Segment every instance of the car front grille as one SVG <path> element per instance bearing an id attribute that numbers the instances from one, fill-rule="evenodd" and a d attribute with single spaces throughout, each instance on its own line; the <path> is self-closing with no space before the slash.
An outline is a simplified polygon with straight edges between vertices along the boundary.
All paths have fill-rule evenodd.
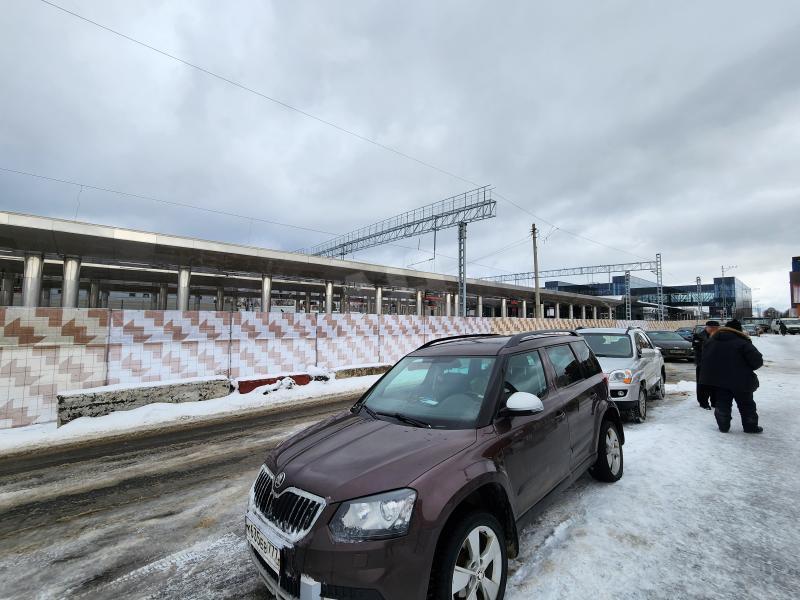
<path id="1" fill-rule="evenodd" d="M 282 491 L 276 491 L 273 477 L 266 468 L 262 467 L 253 489 L 253 500 L 258 510 L 267 521 L 286 535 L 290 541 L 295 541 L 306 535 L 311 528 L 324 507 L 325 503 L 323 499 L 302 490 L 291 487 L 287 488 Z"/>

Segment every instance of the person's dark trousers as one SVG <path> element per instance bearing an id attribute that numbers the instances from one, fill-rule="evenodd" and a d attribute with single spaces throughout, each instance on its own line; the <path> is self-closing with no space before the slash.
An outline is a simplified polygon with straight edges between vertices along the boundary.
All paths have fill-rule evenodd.
<path id="1" fill-rule="evenodd" d="M 720 431 L 726 432 L 729 431 L 732 417 L 732 405 L 735 399 L 740 414 L 743 428 L 746 431 L 754 431 L 758 426 L 758 417 L 756 405 L 754 401 L 752 392 L 735 391 L 724 388 L 714 388 L 713 393 L 715 401 L 715 417 Z"/>
<path id="2" fill-rule="evenodd" d="M 699 405 L 703 408 L 710 408 L 710 406 L 714 406 L 713 393 L 713 388 L 699 383 L 700 379 L 700 368 L 698 364 L 696 371 L 696 379 L 697 383 L 696 387 L 697 393 L 697 398 Z"/>

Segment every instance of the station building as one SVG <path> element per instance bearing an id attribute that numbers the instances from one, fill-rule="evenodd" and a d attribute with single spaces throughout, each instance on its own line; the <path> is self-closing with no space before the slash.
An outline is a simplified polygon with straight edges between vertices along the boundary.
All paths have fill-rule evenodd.
<path id="1" fill-rule="evenodd" d="M 734 316 L 741 318 L 752 317 L 752 294 L 750 288 L 737 277 L 714 277 L 713 283 L 702 284 L 699 301 L 697 284 L 663 286 L 664 300 L 669 317 L 682 318 L 688 313 L 696 314 L 698 304 L 702 305 L 704 314 L 719 318 L 730 318 Z M 547 281 L 544 288 L 551 291 L 560 291 L 578 294 L 623 298 L 625 294 L 625 275 L 611 277 L 611 281 L 582 284 L 559 281 Z M 630 276 L 630 286 L 635 319 L 647 318 L 650 306 L 658 303 L 657 283 L 638 277 Z M 617 306 L 615 318 L 623 318 L 624 306 Z M 798 290 L 798 301 L 800 301 L 800 268 L 796 274 Z"/>
<path id="2" fill-rule="evenodd" d="M 795 316 L 800 317 L 800 256 L 792 257 L 792 269 L 789 274 L 790 296 L 790 304 Z"/>

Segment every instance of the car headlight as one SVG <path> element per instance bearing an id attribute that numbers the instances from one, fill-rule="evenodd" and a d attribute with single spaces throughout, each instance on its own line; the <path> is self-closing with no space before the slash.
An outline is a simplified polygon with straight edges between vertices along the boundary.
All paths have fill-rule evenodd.
<path id="1" fill-rule="evenodd" d="M 390 538 L 405 535 L 408 531 L 417 493 L 410 489 L 401 489 L 372 496 L 364 497 L 342 503 L 328 526 L 335 540 L 346 542 Z"/>
<path id="2" fill-rule="evenodd" d="M 633 377 L 632 371 L 628 369 L 623 370 L 618 370 L 612 371 L 609 375 L 609 381 L 615 383 L 621 383 L 628 384 L 632 383 Z"/>

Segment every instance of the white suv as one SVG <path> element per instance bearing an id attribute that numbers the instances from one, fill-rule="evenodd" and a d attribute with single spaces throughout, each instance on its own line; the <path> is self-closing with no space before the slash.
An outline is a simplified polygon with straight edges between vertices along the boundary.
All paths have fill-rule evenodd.
<path id="1" fill-rule="evenodd" d="M 664 362 L 660 350 L 652 345 L 642 329 L 630 327 L 626 328 L 583 328 L 576 331 L 583 337 L 594 352 L 609 380 L 609 391 L 610 397 L 623 413 L 627 412 L 632 419 L 638 422 L 645 421 L 647 414 L 647 402 L 648 398 L 663 399 L 665 395 L 665 382 L 666 378 Z"/>

